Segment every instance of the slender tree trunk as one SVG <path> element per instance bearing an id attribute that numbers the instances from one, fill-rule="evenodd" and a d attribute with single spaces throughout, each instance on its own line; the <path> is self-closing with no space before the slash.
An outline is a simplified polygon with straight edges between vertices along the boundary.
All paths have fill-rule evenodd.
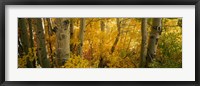
<path id="1" fill-rule="evenodd" d="M 33 35 L 32 22 L 30 18 L 26 19 L 28 20 L 29 27 L 29 31 L 30 37 L 29 35 L 30 39 L 29 37 L 30 43 L 29 47 L 32 49 L 32 52 L 34 47 Z M 31 63 L 31 61 L 27 64 L 34 68 L 37 67 L 35 65 L 35 61 L 34 59 Z"/>
<path id="2" fill-rule="evenodd" d="M 53 60 L 53 56 L 52 43 L 51 37 L 52 35 L 52 26 L 50 20 L 50 18 L 44 18 L 45 31 L 46 43 L 47 41 L 46 45 L 47 43 L 47 49 L 50 63 L 51 67 L 53 67 L 53 63 L 52 65 Z"/>
<path id="3" fill-rule="evenodd" d="M 79 38 L 80 42 L 78 52 L 78 56 L 79 54 L 82 58 L 82 53 L 83 53 L 82 49 L 84 37 L 85 25 L 85 18 L 81 18 L 80 21 L 80 31 Z"/>
<path id="4" fill-rule="evenodd" d="M 37 28 L 36 26 L 36 32 L 37 44 L 38 56 L 40 63 L 41 67 L 45 68 L 49 68 L 50 67 L 50 63 L 48 58 L 47 57 L 46 47 L 45 40 L 44 30 L 42 25 L 42 21 L 41 18 L 36 18 L 36 24 Z"/>
<path id="5" fill-rule="evenodd" d="M 26 19 L 28 20 L 29 27 L 30 39 L 30 47 L 33 48 L 34 46 L 33 38 L 33 34 L 32 29 L 33 31 L 32 26 L 32 22 L 30 18 Z"/>
<path id="6" fill-rule="evenodd" d="M 19 18 L 19 26 L 20 34 L 21 42 L 23 46 L 23 51 L 24 49 L 25 54 L 28 54 L 29 43 L 28 40 L 28 33 L 27 29 L 26 22 L 25 18 Z"/>
<path id="7" fill-rule="evenodd" d="M 162 19 L 160 18 L 154 18 L 153 20 L 153 24 L 150 35 L 148 47 L 147 56 L 147 63 L 146 67 L 148 67 L 148 65 L 153 59 L 154 57 L 155 59 L 157 48 L 158 42 L 159 36 L 160 36 L 162 31 L 161 24 Z"/>
<path id="8" fill-rule="evenodd" d="M 103 20 L 100 21 L 101 32 L 104 34 L 105 30 L 105 24 Z M 104 42 L 104 38 L 105 37 L 101 36 L 100 49 L 101 53 L 102 52 Z M 101 55 L 102 55 L 103 54 L 101 54 Z"/>
<path id="9" fill-rule="evenodd" d="M 46 18 L 46 19 L 48 26 L 48 32 L 51 37 L 52 34 L 52 25 L 50 19 L 51 18 Z"/>
<path id="10" fill-rule="evenodd" d="M 27 29 L 26 20 L 25 18 L 19 18 L 19 29 L 21 34 L 20 35 L 21 40 L 23 47 L 23 49 L 25 53 L 25 55 L 27 55 L 29 51 L 30 45 L 29 47 L 29 43 L 28 39 L 29 41 L 28 37 L 28 33 Z M 29 58 L 27 58 L 26 62 L 27 60 L 27 68 L 32 68 L 33 66 L 29 60 Z"/>
<path id="11" fill-rule="evenodd" d="M 52 46 L 52 41 L 51 43 L 50 39 L 53 33 L 52 32 L 52 26 L 50 20 L 50 18 L 46 18 L 47 24 L 48 30 L 47 28 L 49 38 L 48 42 L 49 41 L 50 54 L 51 53 L 52 54 L 53 53 Z M 53 59 L 50 55 L 52 61 L 52 59 Z"/>
<path id="12" fill-rule="evenodd" d="M 73 39 L 74 35 L 73 36 L 74 32 L 74 22 L 73 18 L 70 18 L 70 40 Z M 70 49 L 73 54 L 75 53 L 74 48 L 75 48 L 73 44 L 74 43 L 70 43 Z"/>
<path id="13" fill-rule="evenodd" d="M 70 18 L 70 36 L 71 34 L 70 38 L 72 38 L 74 33 L 74 22 L 73 18 Z"/>
<path id="14" fill-rule="evenodd" d="M 69 20 L 65 20 L 63 23 L 64 29 L 65 34 L 66 32 L 66 42 L 67 40 L 66 45 L 66 61 L 69 57 L 70 59 L 70 36 L 71 38 L 70 27 L 69 29 L 70 25 L 70 21 Z"/>
<path id="15" fill-rule="evenodd" d="M 147 46 L 147 35 L 148 37 L 147 32 L 147 18 L 143 18 L 142 20 L 141 29 L 142 40 L 141 45 L 141 56 L 140 54 L 141 58 L 140 62 L 141 60 L 140 64 L 140 67 L 143 68 L 144 68 L 146 64 L 146 60 Z"/>
<path id="16" fill-rule="evenodd" d="M 57 28 L 56 33 L 56 41 L 57 39 L 56 48 L 57 63 L 57 67 L 62 67 L 60 66 L 64 65 L 65 61 L 69 58 L 70 58 L 70 30 L 69 25 L 70 27 L 69 20 L 65 19 L 67 20 L 59 18 L 58 18 L 56 20 L 55 18 L 56 27 L 54 28 Z"/>
<path id="17" fill-rule="evenodd" d="M 23 55 L 23 47 L 20 41 L 21 39 L 22 38 L 18 37 L 18 57 L 22 57 Z M 20 35 L 19 33 L 18 35 Z"/>
<path id="18" fill-rule="evenodd" d="M 113 53 L 117 44 L 118 43 L 121 32 L 119 31 L 121 30 L 119 18 L 116 19 L 117 25 L 118 33 L 115 40 L 113 45 L 111 49 L 111 53 Z"/>
<path id="19" fill-rule="evenodd" d="M 105 66 L 104 61 L 103 63 L 103 58 L 102 53 L 103 55 L 103 49 L 104 39 L 102 36 L 101 36 L 100 40 L 101 38 L 100 44 L 100 48 L 99 46 L 100 52 L 100 56 L 99 63 L 98 67 L 100 68 L 104 68 Z M 101 32 L 104 34 L 105 28 L 105 24 L 103 20 L 100 21 Z"/>

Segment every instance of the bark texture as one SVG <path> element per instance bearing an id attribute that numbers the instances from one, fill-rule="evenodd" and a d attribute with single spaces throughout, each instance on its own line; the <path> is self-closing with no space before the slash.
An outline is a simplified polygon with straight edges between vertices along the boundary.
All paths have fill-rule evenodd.
<path id="1" fill-rule="evenodd" d="M 51 40 L 53 39 L 51 38 L 53 34 L 52 31 L 52 27 L 51 23 L 50 18 L 46 18 L 42 21 L 44 22 L 45 30 L 46 44 L 47 49 L 50 63 L 53 63 L 53 42 L 55 42 Z M 51 65 L 52 68 L 53 66 L 53 64 L 49 64 Z"/>
<path id="2" fill-rule="evenodd" d="M 153 21 L 153 27 L 152 25 L 150 36 L 148 45 L 147 58 L 147 67 L 149 63 L 155 58 L 157 49 L 158 42 L 159 36 L 160 36 L 162 31 L 161 24 L 162 19 L 160 18 L 154 18 Z"/>
<path id="3" fill-rule="evenodd" d="M 26 22 L 25 18 L 19 18 L 19 27 L 20 31 L 19 29 L 20 33 L 21 43 L 22 43 L 23 49 L 26 55 L 27 54 L 28 54 L 29 43 L 28 40 L 28 34 L 27 29 Z"/>
<path id="4" fill-rule="evenodd" d="M 28 20 L 29 28 L 30 37 L 29 35 L 30 39 L 29 37 L 30 42 L 30 46 L 31 48 L 34 47 L 33 34 L 32 21 L 29 17 L 27 20 Z"/>
<path id="5" fill-rule="evenodd" d="M 74 19 L 72 18 L 70 18 L 70 40 L 73 39 L 74 35 Z M 73 48 L 75 48 L 73 44 L 74 43 L 70 43 L 70 49 L 72 53 L 75 53 L 75 49 Z"/>
<path id="6" fill-rule="evenodd" d="M 78 52 L 78 56 L 79 54 L 82 58 L 83 53 L 82 49 L 84 37 L 85 25 L 85 18 L 81 18 L 80 21 L 80 31 L 79 38 L 80 42 Z"/>
<path id="7" fill-rule="evenodd" d="M 33 52 L 34 45 L 33 34 L 33 30 L 32 26 L 33 28 L 32 24 L 32 20 L 29 18 L 26 20 L 28 21 L 29 29 L 29 37 L 30 45 L 29 46 L 32 50 Z M 28 64 L 31 68 L 35 68 L 36 67 L 35 62 L 35 58 L 33 61 L 29 61 Z"/>
<path id="8" fill-rule="evenodd" d="M 64 19 L 59 18 L 55 19 L 56 25 L 55 27 L 56 31 L 56 38 L 57 42 L 56 43 L 56 53 L 57 59 L 56 57 L 57 61 L 57 66 L 60 67 L 63 65 L 64 65 L 65 61 L 69 58 L 70 58 L 70 27 L 69 29 L 70 24 L 68 19 Z"/>
<path id="9" fill-rule="evenodd" d="M 29 51 L 30 46 L 29 43 L 29 38 L 27 28 L 26 19 L 24 18 L 19 18 L 19 27 L 20 31 L 19 29 L 20 33 L 20 36 L 21 40 L 20 38 L 22 45 L 22 47 L 24 51 L 24 54 L 27 55 Z M 32 62 L 29 61 L 29 58 L 27 58 L 26 62 L 27 60 L 27 68 L 32 68 L 33 66 Z"/>
<path id="10" fill-rule="evenodd" d="M 42 68 L 49 68 L 50 67 L 50 63 L 48 58 L 47 57 L 47 53 L 46 48 L 44 31 L 42 23 L 42 19 L 41 18 L 37 18 L 35 19 L 36 21 L 36 34 L 37 44 L 37 48 L 38 54 L 39 62 Z"/>
<path id="11" fill-rule="evenodd" d="M 142 41 L 141 44 L 142 42 L 141 47 L 141 53 L 140 57 L 141 55 L 141 61 L 140 59 L 141 63 L 140 61 L 140 67 L 143 68 L 144 68 L 146 64 L 146 60 L 147 48 L 147 35 L 148 37 L 147 32 L 147 18 L 143 18 L 145 19 L 142 19 L 141 30 Z"/>

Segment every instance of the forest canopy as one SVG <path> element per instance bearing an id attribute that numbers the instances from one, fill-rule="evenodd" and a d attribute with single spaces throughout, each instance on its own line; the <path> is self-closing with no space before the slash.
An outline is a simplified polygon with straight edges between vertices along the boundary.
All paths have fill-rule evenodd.
<path id="1" fill-rule="evenodd" d="M 182 18 L 18 18 L 18 68 L 182 68 Z"/>

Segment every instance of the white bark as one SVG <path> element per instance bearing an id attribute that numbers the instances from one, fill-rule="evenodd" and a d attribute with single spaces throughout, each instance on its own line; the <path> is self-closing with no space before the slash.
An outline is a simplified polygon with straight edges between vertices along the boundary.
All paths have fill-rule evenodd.
<path id="1" fill-rule="evenodd" d="M 160 35 L 162 31 L 161 24 L 162 19 L 160 18 L 154 18 L 153 20 L 153 24 L 150 35 L 148 48 L 147 55 L 147 63 L 151 62 L 153 59 L 154 57 L 155 59 L 157 49 L 158 41 Z"/>
<path id="2" fill-rule="evenodd" d="M 78 55 L 80 55 L 81 58 L 82 56 L 83 50 L 82 49 L 84 38 L 85 24 L 85 18 L 81 18 L 80 21 L 80 31 L 79 38 L 80 42 L 79 46 Z"/>
<path id="3" fill-rule="evenodd" d="M 64 19 L 59 18 L 55 19 L 56 28 L 55 26 L 56 32 L 56 41 L 57 39 L 56 46 L 57 65 L 58 67 L 62 66 L 67 59 L 70 58 L 70 31 L 69 24 L 69 20 L 65 19 Z"/>

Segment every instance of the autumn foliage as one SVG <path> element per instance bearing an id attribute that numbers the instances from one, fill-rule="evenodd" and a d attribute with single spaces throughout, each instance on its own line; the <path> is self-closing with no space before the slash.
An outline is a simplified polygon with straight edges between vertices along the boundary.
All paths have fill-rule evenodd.
<path id="1" fill-rule="evenodd" d="M 42 52 L 38 51 L 41 47 L 38 46 L 38 42 L 44 40 L 45 45 L 39 45 L 45 47 L 46 53 L 46 61 L 50 64 L 49 68 L 140 68 L 141 58 L 141 52 L 142 38 L 142 30 L 141 32 L 142 24 L 142 18 L 40 18 L 43 22 L 37 22 L 36 18 L 19 18 L 20 19 L 24 19 L 26 23 L 19 24 L 18 35 L 19 33 L 18 42 L 18 68 L 43 68 L 41 64 L 44 64 L 43 57 L 41 60 L 38 54 Z M 161 29 L 162 31 L 159 36 L 157 46 L 155 58 L 154 58 L 144 67 L 153 68 L 182 68 L 182 18 L 162 18 L 161 25 Z M 153 26 L 153 22 L 154 18 L 148 18 L 146 30 L 147 30 L 147 45 L 149 45 L 150 34 L 152 30 Z M 58 44 L 59 40 L 63 40 L 63 38 L 67 38 L 64 36 L 70 36 L 70 39 L 66 41 L 70 44 L 68 45 L 63 44 L 59 46 Z M 23 40 L 28 40 L 29 44 L 28 49 L 28 53 L 25 52 L 25 44 L 23 44 Z M 69 32 L 67 35 L 62 35 L 59 39 L 58 30 L 65 28 L 62 33 L 67 33 L 68 30 Z M 22 26 L 25 26 L 26 32 L 28 39 L 24 38 L 20 35 L 24 34 Z M 70 50 L 69 57 L 67 52 L 62 52 L 62 46 L 70 46 L 64 48 Z M 44 33 L 44 39 L 37 39 L 39 33 Z M 64 53 L 64 57 L 58 59 L 59 54 L 61 54 Z M 42 28 L 37 27 L 38 23 L 42 23 Z M 43 29 L 43 32 L 38 33 L 37 30 L 39 29 Z M 81 29 L 83 29 L 83 35 L 80 37 Z M 59 61 L 61 61 L 62 65 L 58 65 Z M 33 46 L 31 46 L 31 39 L 33 42 Z M 63 22 L 67 26 L 62 26 Z M 33 35 L 31 38 L 31 32 Z M 80 40 L 83 40 L 82 44 Z M 31 22 L 27 20 L 30 19 Z M 59 25 L 61 25 L 59 29 Z M 29 29 L 32 28 L 32 30 Z M 82 54 L 79 53 L 82 52 Z"/>

